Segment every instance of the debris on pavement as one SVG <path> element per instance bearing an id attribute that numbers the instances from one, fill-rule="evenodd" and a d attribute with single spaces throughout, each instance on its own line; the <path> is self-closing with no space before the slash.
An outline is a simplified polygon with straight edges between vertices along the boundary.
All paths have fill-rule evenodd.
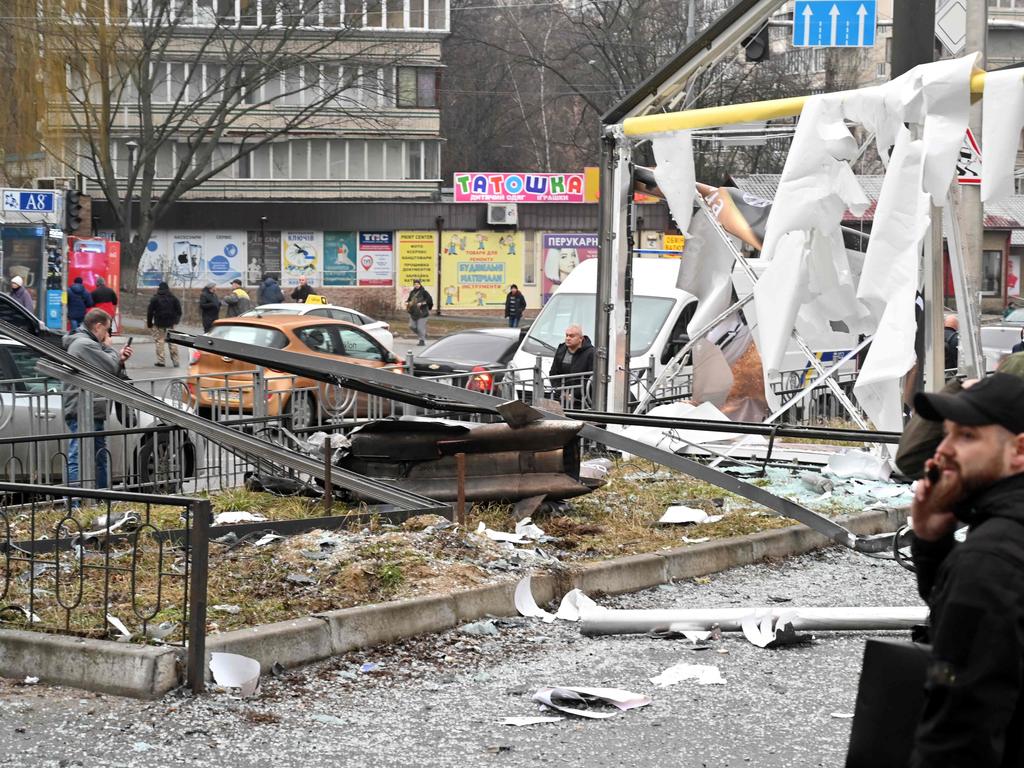
<path id="1" fill-rule="evenodd" d="M 483 620 L 467 624 L 460 627 L 459 631 L 463 634 L 474 636 L 497 636 L 499 632 L 493 620 Z"/>
<path id="2" fill-rule="evenodd" d="M 786 645 L 805 644 L 812 642 L 814 636 L 797 634 L 791 623 L 791 617 L 785 614 L 774 616 L 770 614 L 762 615 L 753 612 L 742 620 L 742 631 L 747 640 L 756 646 L 768 649 L 778 648 Z"/>
<path id="3" fill-rule="evenodd" d="M 117 631 L 119 633 L 116 639 L 119 642 L 126 642 L 130 641 L 133 635 L 120 619 L 112 615 L 108 614 L 106 618 L 108 623 L 112 625 Z"/>
<path id="4" fill-rule="evenodd" d="M 666 669 L 658 675 L 649 679 L 656 687 L 667 687 L 685 680 L 696 680 L 698 685 L 724 685 L 726 681 L 722 676 L 718 667 L 713 665 L 705 665 L 680 663 Z"/>
<path id="5" fill-rule="evenodd" d="M 557 722 L 563 721 L 565 718 L 557 716 L 515 716 L 508 717 L 501 721 L 501 725 L 516 726 L 524 726 Z"/>
<path id="6" fill-rule="evenodd" d="M 581 590 L 577 589 L 573 589 L 564 595 L 556 614 L 556 618 L 567 621 L 580 621 L 583 611 L 604 610 L 599 606 Z"/>
<path id="7" fill-rule="evenodd" d="M 241 610 L 240 606 L 232 604 L 217 604 L 210 607 L 210 610 L 234 615 L 241 613 Z"/>
<path id="8" fill-rule="evenodd" d="M 531 586 L 531 577 L 527 576 L 518 582 L 514 594 L 514 603 L 516 608 L 520 615 L 532 618 L 540 618 L 547 623 L 551 623 L 556 619 L 554 615 L 542 609 L 537 605 L 532 593 Z"/>
<path id="9" fill-rule="evenodd" d="M 256 514 L 246 511 L 224 511 L 216 514 L 213 521 L 214 526 L 220 526 L 251 522 L 265 522 L 267 519 L 264 515 Z"/>
<path id="10" fill-rule="evenodd" d="M 842 478 L 856 478 L 880 481 L 887 481 L 892 473 L 893 468 L 889 460 L 861 450 L 851 449 L 830 456 L 827 467 L 830 473 Z"/>
<path id="11" fill-rule="evenodd" d="M 660 519 L 658 520 L 659 524 L 695 524 L 712 523 L 723 519 L 723 515 L 710 515 L 703 510 L 681 505 L 674 505 L 667 508 Z"/>
<path id="12" fill-rule="evenodd" d="M 253 695 L 259 687 L 260 675 L 260 665 L 257 660 L 238 654 L 213 652 L 211 658 L 209 666 L 215 682 L 219 685 L 226 688 L 238 688 L 240 696 L 247 698 Z"/>
<path id="13" fill-rule="evenodd" d="M 532 698 L 550 708 L 581 717 L 596 719 L 603 719 L 616 716 L 617 712 L 612 712 L 579 708 L 579 706 L 589 706 L 599 704 L 610 705 L 620 711 L 624 711 L 652 704 L 650 697 L 621 689 L 607 688 L 573 687 L 541 687 Z"/>

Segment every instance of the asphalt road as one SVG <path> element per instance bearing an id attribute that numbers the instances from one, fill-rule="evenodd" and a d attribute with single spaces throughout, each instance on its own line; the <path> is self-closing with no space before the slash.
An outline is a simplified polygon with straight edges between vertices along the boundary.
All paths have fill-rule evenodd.
<path id="1" fill-rule="evenodd" d="M 809 645 L 764 651 L 732 633 L 698 652 L 684 642 L 640 637 L 585 638 L 574 624 L 518 618 L 497 621 L 497 637 L 469 636 L 458 630 L 346 656 L 268 678 L 250 700 L 215 691 L 198 698 L 175 692 L 158 702 L 145 703 L 65 689 L 0 683 L 0 766 L 154 766 L 212 764 L 226 766 L 432 766 L 458 768 L 495 765 L 616 766 L 843 766 L 851 721 L 832 714 L 852 713 L 865 637 L 883 633 L 822 633 Z M 774 599 L 791 599 L 791 605 L 919 605 L 912 576 L 895 564 L 836 549 L 784 561 L 748 567 L 599 602 L 612 607 L 652 608 L 763 605 Z M 653 704 L 602 720 L 566 719 L 560 722 L 518 728 L 500 725 L 504 717 L 540 714 L 530 695 L 546 684 L 620 687 L 651 696 Z M 680 661 L 718 666 L 726 682 L 720 686 L 699 686 L 692 680 L 657 689 L 648 679 Z M 360 672 L 366 662 L 379 665 L 375 671 Z"/>

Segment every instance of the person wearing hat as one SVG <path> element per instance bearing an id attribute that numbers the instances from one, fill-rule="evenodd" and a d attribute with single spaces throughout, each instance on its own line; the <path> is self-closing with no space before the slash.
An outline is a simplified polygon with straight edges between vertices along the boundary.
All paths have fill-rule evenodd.
<path id="1" fill-rule="evenodd" d="M 214 322 L 218 319 L 219 315 L 221 302 L 214 290 L 216 283 L 210 282 L 205 285 L 200 294 L 199 299 L 199 305 L 204 333 L 209 333 Z"/>
<path id="2" fill-rule="evenodd" d="M 431 295 L 422 285 L 421 281 L 416 279 L 406 301 L 406 308 L 410 317 L 409 326 L 419 339 L 418 346 L 424 346 L 427 338 L 427 321 L 430 311 L 433 307 L 433 301 Z"/>
<path id="3" fill-rule="evenodd" d="M 916 487 L 911 509 L 914 536 L 912 550 L 920 593 L 930 606 L 929 633 L 932 648 L 925 686 L 925 703 L 915 735 L 911 766 L 1024 766 L 1024 406 L 1024 379 L 1008 373 L 998 372 L 956 393 L 918 393 L 914 402 L 916 412 L 925 419 L 943 423 L 945 435 L 925 469 L 925 476 Z M 965 540 L 956 542 L 953 531 L 965 522 L 970 528 Z"/>
<path id="4" fill-rule="evenodd" d="M 227 307 L 226 317 L 235 317 L 241 315 L 250 310 L 251 306 L 251 301 L 249 296 L 242 286 L 241 280 L 236 278 L 231 281 L 232 290 L 220 301 Z"/>
<path id="5" fill-rule="evenodd" d="M 67 303 L 67 311 L 71 331 L 77 330 L 85 318 L 87 310 L 93 306 L 93 301 L 90 292 L 85 288 L 82 277 L 77 276 L 68 290 Z"/>
<path id="6" fill-rule="evenodd" d="M 504 311 L 504 315 L 508 322 L 508 326 L 513 328 L 519 327 L 522 317 L 527 305 L 525 298 L 519 290 L 517 284 L 512 284 L 506 296 Z"/>
<path id="7" fill-rule="evenodd" d="M 10 294 L 13 299 L 21 305 L 29 312 L 34 314 L 35 305 L 34 300 L 30 292 L 24 286 L 22 276 L 16 275 L 10 279 Z"/>

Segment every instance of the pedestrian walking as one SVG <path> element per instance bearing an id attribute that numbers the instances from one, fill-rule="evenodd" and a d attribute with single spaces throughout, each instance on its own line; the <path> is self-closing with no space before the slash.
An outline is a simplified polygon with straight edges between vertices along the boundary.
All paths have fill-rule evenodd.
<path id="1" fill-rule="evenodd" d="M 147 327 L 152 330 L 155 343 L 156 367 L 165 367 L 165 345 L 168 331 L 172 329 L 181 320 L 182 310 L 178 297 L 174 296 L 166 282 L 161 282 L 156 292 L 151 298 L 147 312 Z M 176 368 L 179 364 L 177 345 L 169 344 L 172 366 Z"/>
<path id="2" fill-rule="evenodd" d="M 308 284 L 306 276 L 300 276 L 298 279 L 298 285 L 290 294 L 292 300 L 299 303 L 305 303 L 308 298 L 313 292 L 312 288 Z"/>
<path id="3" fill-rule="evenodd" d="M 257 305 L 260 306 L 265 304 L 280 303 L 284 303 L 284 295 L 276 279 L 271 275 L 265 275 L 263 281 L 258 289 L 257 300 Z"/>
<path id="4" fill-rule="evenodd" d="M 209 333 L 214 322 L 218 319 L 220 310 L 221 301 L 214 290 L 216 284 L 211 282 L 206 284 L 202 290 L 199 299 L 199 303 L 204 333 Z"/>
<path id="5" fill-rule="evenodd" d="M 34 314 L 35 304 L 32 296 L 28 289 L 24 286 L 22 276 L 16 275 L 10 279 L 10 294 L 12 298 L 29 312 Z"/>
<path id="6" fill-rule="evenodd" d="M 237 278 L 231 281 L 232 289 L 221 301 L 227 308 L 226 317 L 235 317 L 243 314 L 251 309 L 251 301 L 247 292 L 243 289 L 241 280 Z"/>
<path id="7" fill-rule="evenodd" d="M 414 280 L 412 289 L 407 297 L 406 308 L 410 318 L 409 327 L 418 337 L 418 346 L 424 346 L 427 338 L 427 321 L 430 311 L 433 307 L 433 300 L 430 294 L 422 285 L 421 280 Z"/>
<path id="8" fill-rule="evenodd" d="M 945 435 L 917 485 L 911 509 L 914 537 L 912 549 L 919 592 L 930 606 L 929 631 L 931 657 L 924 685 L 925 704 L 916 730 L 910 767 L 973 766 L 1024 766 L 1024 643 L 1024 408 L 1024 380 L 1000 371 L 957 393 L 918 393 L 914 410 L 923 418 L 944 424 Z M 966 539 L 958 542 L 953 533 L 964 522 L 970 527 Z"/>
<path id="9" fill-rule="evenodd" d="M 93 302 L 91 295 L 86 289 L 80 276 L 75 278 L 68 290 L 67 310 L 71 331 L 77 330 L 84 320 L 88 309 L 92 308 Z"/>
<path id="10" fill-rule="evenodd" d="M 118 302 L 117 294 L 107 285 L 105 279 L 101 277 L 96 277 L 96 287 L 91 293 L 94 307 L 103 310 L 111 317 L 112 323 L 111 327 L 113 333 L 116 316 L 116 309 Z"/>
<path id="11" fill-rule="evenodd" d="M 562 377 L 552 381 L 552 386 L 560 393 L 563 406 L 571 409 L 585 407 L 588 377 L 593 372 L 595 350 L 589 337 L 584 335 L 581 326 L 574 324 L 567 327 L 565 333 L 565 341 L 557 347 L 549 372 L 550 377 Z"/>
<path id="12" fill-rule="evenodd" d="M 85 315 L 78 329 L 64 336 L 62 344 L 67 353 L 95 370 L 114 375 L 121 375 L 126 361 L 132 356 L 133 350 L 129 345 L 119 351 L 112 349 L 110 336 L 111 318 L 105 311 L 93 308 Z M 64 419 L 71 433 L 78 433 L 80 389 L 72 384 L 65 384 L 63 390 L 63 411 Z M 109 464 L 109 453 L 104 436 L 94 436 L 96 488 L 109 488 L 108 468 Z M 101 432 L 105 430 L 105 421 L 110 408 L 109 399 L 94 395 L 92 401 L 92 416 L 86 431 Z M 76 487 L 79 483 L 80 446 L 78 438 L 72 438 L 68 444 L 68 484 Z"/>
<path id="13" fill-rule="evenodd" d="M 506 296 L 505 303 L 504 315 L 508 320 L 508 326 L 513 328 L 519 327 L 522 317 L 527 305 L 525 298 L 519 290 L 517 284 L 512 284 Z"/>

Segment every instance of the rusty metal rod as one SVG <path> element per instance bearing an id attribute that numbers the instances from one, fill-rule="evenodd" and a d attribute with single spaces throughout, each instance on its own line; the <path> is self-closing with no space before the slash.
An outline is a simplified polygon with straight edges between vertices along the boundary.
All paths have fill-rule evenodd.
<path id="1" fill-rule="evenodd" d="M 466 487 L 466 453 L 460 452 L 455 454 L 457 473 L 457 504 L 456 509 L 458 524 L 464 527 L 466 523 L 465 496 Z"/>

